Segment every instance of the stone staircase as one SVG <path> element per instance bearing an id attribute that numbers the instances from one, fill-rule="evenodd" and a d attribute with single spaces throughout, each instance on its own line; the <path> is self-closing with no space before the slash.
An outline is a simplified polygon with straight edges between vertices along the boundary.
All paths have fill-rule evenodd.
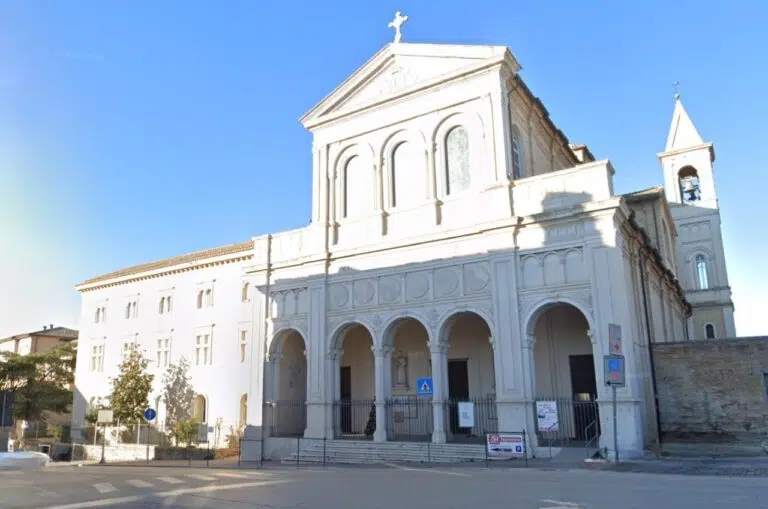
<path id="1" fill-rule="evenodd" d="M 415 443 L 407 442 L 383 442 L 340 440 L 327 440 L 324 447 L 323 441 L 313 441 L 302 447 L 298 454 L 294 452 L 289 456 L 282 459 L 283 463 L 322 463 L 325 449 L 325 462 L 330 463 L 363 464 L 398 462 L 450 463 L 463 462 L 478 462 L 485 461 L 485 445 L 455 444 Z"/>

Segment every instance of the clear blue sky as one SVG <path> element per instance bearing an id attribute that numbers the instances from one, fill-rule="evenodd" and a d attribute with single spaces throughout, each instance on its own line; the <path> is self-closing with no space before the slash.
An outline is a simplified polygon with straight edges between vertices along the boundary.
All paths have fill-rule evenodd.
<path id="1" fill-rule="evenodd" d="M 410 17 L 403 30 L 405 42 L 497 44 L 508 45 L 523 66 L 522 76 L 572 142 L 587 142 L 597 158 L 610 158 L 617 169 L 616 191 L 625 192 L 663 183 L 656 156 L 663 148 L 673 108 L 672 81 L 680 80 L 683 102 L 705 140 L 716 143 L 716 176 L 739 333 L 768 333 L 759 317 L 765 313 L 768 275 L 761 260 L 750 257 L 768 248 L 765 223 L 757 213 L 767 203 L 760 190 L 768 186 L 765 168 L 763 119 L 768 117 L 765 95 L 768 3 L 633 2 L 521 2 L 405 1 L 271 2 L 0 0 L 0 337 L 51 323 L 76 325 L 80 302 L 73 285 L 88 277 L 133 264 L 233 242 L 305 224 L 310 216 L 310 138 L 297 119 L 393 37 L 386 25 L 398 8 Z"/>

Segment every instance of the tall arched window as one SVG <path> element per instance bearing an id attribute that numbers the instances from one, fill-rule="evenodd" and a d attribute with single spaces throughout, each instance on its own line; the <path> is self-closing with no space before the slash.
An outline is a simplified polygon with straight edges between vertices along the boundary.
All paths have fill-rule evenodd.
<path id="1" fill-rule="evenodd" d="M 392 151 L 390 167 L 391 185 L 391 192 L 390 207 L 406 207 L 418 204 L 426 199 L 425 188 L 424 160 L 415 144 L 408 142 L 401 142 Z"/>
<path id="2" fill-rule="evenodd" d="M 129 302 L 126 306 L 125 314 L 125 318 L 127 319 L 130 318 L 131 312 L 131 303 Z"/>
<path id="3" fill-rule="evenodd" d="M 99 323 L 100 321 L 101 309 L 99 308 L 97 308 L 95 314 L 95 323 Z"/>
<path id="4" fill-rule="evenodd" d="M 704 255 L 700 254 L 695 257 L 696 271 L 699 289 L 705 290 L 709 288 L 708 279 L 707 261 Z"/>
<path id="5" fill-rule="evenodd" d="M 471 181 L 469 151 L 469 141 L 466 129 L 462 126 L 455 126 L 447 134 L 445 138 L 445 171 L 446 187 L 445 191 L 447 195 L 453 194 L 469 189 Z"/>
<path id="6" fill-rule="evenodd" d="M 707 339 L 714 339 L 715 337 L 715 328 L 713 324 L 709 323 L 705 325 L 705 335 Z"/>
<path id="7" fill-rule="evenodd" d="M 197 299 L 197 307 L 198 309 L 202 308 L 203 302 L 203 297 L 204 293 L 202 289 L 198 292 Z"/>
<path id="8" fill-rule="evenodd" d="M 352 218 L 361 216 L 373 210 L 374 197 L 373 186 L 373 174 L 371 170 L 365 167 L 363 160 L 360 156 L 354 156 L 347 161 L 344 167 L 342 178 L 343 189 L 342 216 L 346 218 Z"/>
<path id="9" fill-rule="evenodd" d="M 249 284 L 248 282 L 245 282 L 242 287 L 241 292 L 241 301 L 244 302 L 248 300 Z"/>
<path id="10" fill-rule="evenodd" d="M 701 200 L 700 183 L 696 169 L 690 166 L 686 166 L 679 171 L 678 175 L 681 197 L 683 203 L 693 203 Z"/>
<path id="11" fill-rule="evenodd" d="M 239 427 L 245 426 L 247 419 L 247 394 L 243 394 L 240 399 L 239 420 Z"/>
<path id="12" fill-rule="evenodd" d="M 201 395 L 197 395 L 193 401 L 193 417 L 198 423 L 202 423 L 206 422 L 206 409 L 207 403 L 205 397 Z"/>
<path id="13" fill-rule="evenodd" d="M 212 305 L 212 293 L 211 289 L 207 289 L 205 292 L 205 303 L 206 307 L 211 307 Z"/>
<path id="14" fill-rule="evenodd" d="M 163 314 L 165 310 L 165 297 L 161 297 L 159 304 L 159 314 Z"/>
<path id="15" fill-rule="evenodd" d="M 518 179 L 523 177 L 523 156 L 521 138 L 517 127 L 513 127 L 511 133 L 512 163 L 512 175 L 513 179 Z"/>

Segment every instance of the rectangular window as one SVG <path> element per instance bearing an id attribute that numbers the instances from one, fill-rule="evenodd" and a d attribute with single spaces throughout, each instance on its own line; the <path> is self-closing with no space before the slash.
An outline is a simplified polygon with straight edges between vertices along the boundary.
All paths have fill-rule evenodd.
<path id="1" fill-rule="evenodd" d="M 170 346 L 170 338 L 162 338 L 157 341 L 157 346 L 156 365 L 161 368 L 169 366 Z"/>
<path id="2" fill-rule="evenodd" d="M 123 359 L 126 360 L 130 357 L 131 352 L 136 348 L 136 344 L 134 342 L 130 341 L 129 342 L 125 342 L 123 345 Z"/>
<path id="3" fill-rule="evenodd" d="M 247 335 L 247 331 L 241 331 L 240 334 L 240 361 L 241 363 L 245 362 L 246 355 Z"/>
<path id="4" fill-rule="evenodd" d="M 91 350 L 90 369 L 91 372 L 99 372 L 103 371 L 103 353 L 104 345 L 93 345 Z"/>
<path id="5" fill-rule="evenodd" d="M 195 355 L 196 365 L 210 365 L 212 362 L 212 346 L 209 334 L 198 334 L 195 339 Z"/>

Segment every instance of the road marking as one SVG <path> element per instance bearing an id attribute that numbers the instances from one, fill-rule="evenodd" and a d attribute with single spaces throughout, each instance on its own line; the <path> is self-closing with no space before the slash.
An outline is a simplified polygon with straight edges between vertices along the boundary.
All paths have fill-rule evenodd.
<path id="1" fill-rule="evenodd" d="M 111 506 L 155 498 L 175 497 L 181 495 L 206 492 L 210 492 L 234 489 L 276 485 L 290 483 L 295 481 L 289 480 L 272 480 L 270 481 L 264 481 L 248 482 L 225 485 L 212 485 L 194 488 L 184 488 L 144 495 L 138 495 L 98 500 L 53 506 L 49 506 L 41 509 L 85 509 L 97 507 L 104 507 Z"/>
<path id="2" fill-rule="evenodd" d="M 406 471 L 410 471 L 434 473 L 448 475 L 464 477 L 471 477 L 471 475 L 469 474 L 440 470 L 429 468 L 412 468 L 399 465 L 391 463 L 382 463 L 385 465 L 395 469 Z"/>
<path id="3" fill-rule="evenodd" d="M 211 481 L 216 480 L 216 478 L 211 476 L 199 474 L 187 474 L 185 477 L 206 481 Z"/>
<path id="4" fill-rule="evenodd" d="M 154 486 L 152 485 L 154 484 L 138 479 L 127 480 L 126 482 L 131 485 L 138 488 L 146 488 Z"/>
<path id="5" fill-rule="evenodd" d="M 549 499 L 544 499 L 541 501 L 542 503 L 553 504 L 546 507 L 539 508 L 542 509 L 573 509 L 581 507 L 580 504 L 571 502 L 560 501 Z"/>
<path id="6" fill-rule="evenodd" d="M 182 480 L 177 478 L 171 477 L 158 477 L 157 479 L 169 484 L 180 484 L 186 482 Z"/>
<path id="7" fill-rule="evenodd" d="M 217 477 L 236 478 L 240 478 L 242 479 L 251 477 L 251 476 L 243 474 L 231 472 L 219 472 L 215 474 Z"/>
<path id="8" fill-rule="evenodd" d="M 118 490 L 110 483 L 97 483 L 93 485 L 100 493 L 107 493 L 112 492 Z"/>

